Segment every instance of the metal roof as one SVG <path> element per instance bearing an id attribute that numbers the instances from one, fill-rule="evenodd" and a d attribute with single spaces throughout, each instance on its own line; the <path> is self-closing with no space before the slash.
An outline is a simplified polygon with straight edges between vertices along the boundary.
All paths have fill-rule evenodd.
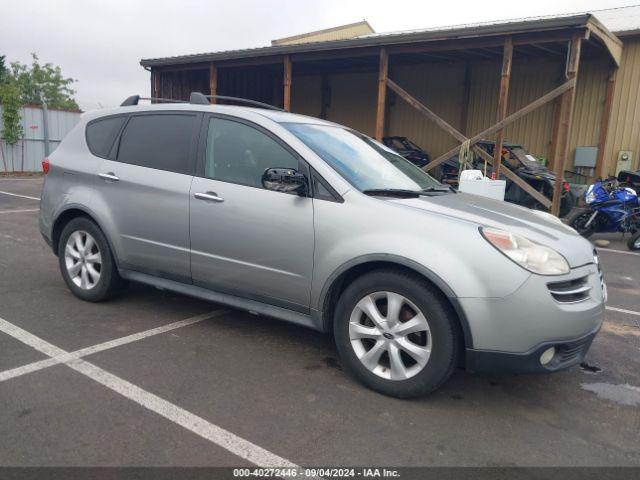
<path id="1" fill-rule="evenodd" d="M 568 15 L 528 18 L 433 28 L 408 31 L 370 34 L 350 39 L 338 40 L 292 45 L 280 45 L 234 50 L 140 60 L 143 67 L 154 67 L 238 59 L 255 58 L 267 56 L 331 50 L 359 47 L 365 47 L 470 38 L 510 34 L 526 33 L 567 28 L 575 28 L 595 26 L 600 34 L 604 33 L 612 42 L 621 42 L 612 34 L 590 13 Z"/>

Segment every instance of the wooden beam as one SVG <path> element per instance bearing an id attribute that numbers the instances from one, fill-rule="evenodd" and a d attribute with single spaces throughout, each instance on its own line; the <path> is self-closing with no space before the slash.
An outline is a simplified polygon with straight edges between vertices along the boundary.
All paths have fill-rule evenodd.
<path id="1" fill-rule="evenodd" d="M 510 82 L 513 53 L 513 46 L 511 37 L 506 37 L 503 50 L 503 55 L 498 103 L 497 116 L 496 120 L 499 122 L 505 118 L 507 113 L 509 86 Z M 494 152 L 495 165 L 494 166 L 494 172 L 497 178 L 499 178 L 502 160 L 502 148 L 504 137 L 504 129 L 497 130 Z"/>
<path id="2" fill-rule="evenodd" d="M 568 45 L 566 71 L 566 77 L 569 81 L 574 80 L 574 86 L 563 93 L 561 99 L 561 105 L 560 122 L 558 132 L 558 140 L 556 152 L 554 156 L 554 163 L 555 183 L 551 213 L 557 216 L 559 215 L 564 169 L 568 152 L 572 121 L 575 96 L 575 84 L 578 72 L 580 57 L 582 39 L 578 36 L 574 36 Z"/>
<path id="3" fill-rule="evenodd" d="M 283 65 L 284 69 L 283 76 L 283 86 L 284 90 L 283 97 L 283 106 L 284 110 L 291 112 L 291 94 L 292 72 L 292 63 L 290 58 L 287 54 L 283 58 Z"/>
<path id="4" fill-rule="evenodd" d="M 549 102 L 575 86 L 575 79 L 571 79 L 517 111 L 508 116 L 503 120 L 495 124 L 470 138 L 472 145 L 485 137 L 495 134 L 499 130 L 507 126 L 524 116 Z M 426 171 L 433 169 L 454 155 L 457 154 L 462 145 L 458 145 L 421 168 Z"/>
<path id="5" fill-rule="evenodd" d="M 387 79 L 388 86 L 400 97 L 454 137 L 461 142 L 467 141 L 466 136 L 452 126 L 412 96 L 390 79 Z M 504 169 L 504 175 L 515 183 L 526 192 L 547 208 L 552 204 L 549 200 L 519 177 L 507 169 Z M 472 148 L 474 152 L 485 160 L 488 164 L 494 165 L 494 159 L 485 151 L 472 143 Z"/>
<path id="6" fill-rule="evenodd" d="M 604 163 L 604 157 L 612 108 L 613 103 L 613 99 L 618 68 L 617 67 L 612 69 L 608 77 L 606 90 L 605 101 L 601 118 L 599 136 L 597 158 L 594 173 L 596 177 L 604 178 L 606 170 L 606 166 Z"/>
<path id="7" fill-rule="evenodd" d="M 209 81 L 210 95 L 217 95 L 218 87 L 218 70 L 215 64 L 211 63 L 209 70 Z M 211 97 L 210 102 L 212 104 L 216 104 L 216 99 Z"/>
<path id="8" fill-rule="evenodd" d="M 388 78 L 388 55 L 386 50 L 382 48 L 379 54 L 379 66 L 378 85 L 377 108 L 375 132 L 376 140 L 381 141 L 384 135 L 385 116 L 386 106 L 386 93 Z"/>

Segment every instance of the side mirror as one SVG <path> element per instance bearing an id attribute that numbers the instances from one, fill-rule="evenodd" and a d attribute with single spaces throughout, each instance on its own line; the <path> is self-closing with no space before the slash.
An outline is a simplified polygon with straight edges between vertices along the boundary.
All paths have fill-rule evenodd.
<path id="1" fill-rule="evenodd" d="M 262 184 L 265 189 L 270 190 L 288 193 L 296 192 L 300 195 L 307 193 L 307 179 L 303 174 L 294 169 L 286 168 L 267 168 L 263 174 L 262 179 Z"/>

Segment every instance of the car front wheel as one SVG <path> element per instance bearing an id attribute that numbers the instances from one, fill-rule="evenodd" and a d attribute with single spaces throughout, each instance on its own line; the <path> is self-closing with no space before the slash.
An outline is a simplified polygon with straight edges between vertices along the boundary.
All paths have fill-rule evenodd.
<path id="1" fill-rule="evenodd" d="M 334 320 L 334 335 L 339 353 L 345 365 L 364 384 L 377 391 L 390 396 L 405 398 L 423 395 L 434 390 L 447 380 L 456 366 L 459 353 L 459 334 L 455 318 L 442 297 L 429 282 L 416 275 L 406 272 L 391 270 L 379 270 L 356 279 L 343 293 L 338 303 Z"/>

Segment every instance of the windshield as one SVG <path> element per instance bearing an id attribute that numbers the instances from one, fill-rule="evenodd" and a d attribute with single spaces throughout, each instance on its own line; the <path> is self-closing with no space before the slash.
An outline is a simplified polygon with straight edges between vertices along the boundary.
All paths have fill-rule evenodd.
<path id="1" fill-rule="evenodd" d="M 292 123 L 281 124 L 295 135 L 324 160 L 359 191 L 396 189 L 416 191 L 420 191 L 443 186 L 438 181 L 386 146 L 368 137 L 338 126 Z"/>

